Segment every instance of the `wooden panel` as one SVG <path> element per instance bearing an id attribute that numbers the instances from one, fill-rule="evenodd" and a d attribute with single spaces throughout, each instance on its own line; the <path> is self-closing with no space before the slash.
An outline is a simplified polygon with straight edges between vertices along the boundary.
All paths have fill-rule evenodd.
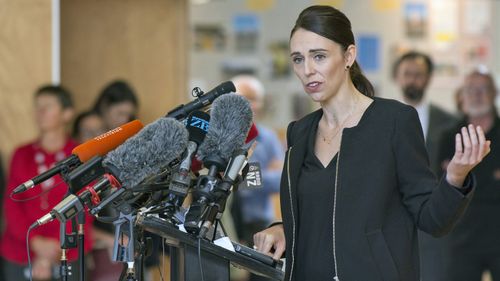
<path id="1" fill-rule="evenodd" d="M 0 148 L 5 162 L 9 157 L 13 148 L 34 138 L 36 134 L 33 111 L 33 92 L 43 83 L 51 82 L 51 1 L 45 0 L 0 0 L 0 103 L 1 107 L 0 114 Z"/>
<path id="2" fill-rule="evenodd" d="M 77 103 L 77 109 L 85 109 L 91 106 L 102 87 L 112 79 L 123 78 L 130 82 L 138 94 L 141 103 L 139 117 L 144 122 L 149 122 L 163 115 L 177 104 L 185 102 L 188 96 L 186 88 L 187 80 L 187 24 L 187 9 L 188 1 L 178 0 L 66 0 L 61 2 L 61 72 L 62 82 L 74 91 Z"/>

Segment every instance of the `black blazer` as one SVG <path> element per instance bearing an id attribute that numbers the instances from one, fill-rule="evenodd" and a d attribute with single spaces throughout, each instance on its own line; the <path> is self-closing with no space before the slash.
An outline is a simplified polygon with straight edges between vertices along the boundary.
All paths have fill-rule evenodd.
<path id="1" fill-rule="evenodd" d="M 333 235 L 338 276 L 340 281 L 394 281 L 398 280 L 411 281 L 419 280 L 417 228 L 436 236 L 441 236 L 450 231 L 457 220 L 465 210 L 472 194 L 470 191 L 465 197 L 460 191 L 443 180 L 438 181 L 430 170 L 422 131 L 416 111 L 411 107 L 393 100 L 376 98 L 366 111 L 357 126 L 344 129 L 339 155 L 335 214 L 334 222 L 325 221 L 325 223 L 334 223 L 335 234 Z M 291 274 L 295 266 L 295 245 L 297 225 L 297 184 L 306 151 L 308 131 L 317 124 L 323 113 L 320 109 L 295 122 L 290 123 L 287 132 L 288 148 L 281 183 L 281 207 L 286 240 L 286 267 L 285 280 L 295 280 Z M 472 178 L 468 177 L 466 183 L 471 189 L 473 185 Z"/>

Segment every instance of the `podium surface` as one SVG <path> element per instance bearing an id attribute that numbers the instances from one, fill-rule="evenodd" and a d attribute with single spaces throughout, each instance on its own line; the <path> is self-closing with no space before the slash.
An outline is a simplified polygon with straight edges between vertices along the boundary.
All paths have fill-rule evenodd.
<path id="1" fill-rule="evenodd" d="M 138 224 L 149 232 L 154 233 L 166 239 L 166 243 L 171 247 L 171 281 L 197 281 L 202 280 L 200 270 L 198 255 L 198 247 L 200 247 L 203 269 L 204 280 L 211 281 L 224 281 L 229 280 L 229 263 L 253 273 L 267 277 L 276 280 L 283 280 L 284 274 L 281 268 L 271 266 L 242 254 L 231 251 L 217 245 L 208 240 L 200 239 L 191 234 L 183 232 L 167 222 L 159 218 L 153 217 L 147 217 L 139 219 Z"/>

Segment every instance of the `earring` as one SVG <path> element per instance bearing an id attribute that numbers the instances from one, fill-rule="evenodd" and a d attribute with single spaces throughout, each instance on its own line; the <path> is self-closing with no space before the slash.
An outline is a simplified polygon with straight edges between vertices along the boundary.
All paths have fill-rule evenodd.
<path id="1" fill-rule="evenodd" d="M 346 65 L 345 68 L 346 71 L 350 69 L 350 66 L 348 65 Z"/>

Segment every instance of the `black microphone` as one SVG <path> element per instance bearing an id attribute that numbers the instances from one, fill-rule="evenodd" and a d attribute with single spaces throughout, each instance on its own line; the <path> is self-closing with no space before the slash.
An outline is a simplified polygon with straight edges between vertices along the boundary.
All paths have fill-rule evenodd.
<path id="1" fill-rule="evenodd" d="M 136 135 L 129 139 L 112 151 L 108 153 L 102 162 L 105 169 L 109 173 L 95 184 L 93 190 L 90 189 L 83 192 L 79 196 L 73 195 L 68 196 L 49 213 L 33 224 L 40 225 L 48 222 L 56 218 L 60 218 L 66 220 L 74 216 L 93 195 L 102 191 L 111 184 L 112 186 L 119 187 L 130 188 L 135 186 L 146 178 L 159 172 L 161 169 L 179 156 L 181 152 L 185 150 L 188 142 L 188 133 L 184 125 L 180 122 L 172 118 L 160 118 L 160 119 L 146 126 Z"/>
<path id="2" fill-rule="evenodd" d="M 197 184 L 193 191 L 193 201 L 186 215 L 184 226 L 188 232 L 197 233 L 201 226 L 200 222 L 200 218 L 205 211 L 207 203 L 211 200 L 212 194 L 210 191 L 214 188 L 219 180 L 219 173 L 225 169 L 229 160 L 236 150 L 242 148 L 252 123 L 253 117 L 249 102 L 242 96 L 232 94 L 230 95 L 225 95 L 215 100 L 212 106 L 210 126 L 204 141 L 198 149 L 198 157 L 209 170 L 207 175 L 199 177 Z"/>
<path id="3" fill-rule="evenodd" d="M 209 128 L 210 115 L 202 111 L 194 111 L 189 116 L 187 120 L 186 127 L 189 134 L 189 140 L 185 156 L 177 168 L 172 174 L 169 186 L 169 194 L 166 203 L 166 218 L 171 218 L 181 205 L 187 195 L 192 182 L 191 171 L 192 158 L 193 158 L 199 146 L 204 140 Z"/>
<path id="4" fill-rule="evenodd" d="M 250 143 L 245 144 L 245 147 L 236 151 L 234 155 L 230 160 L 224 173 L 223 179 L 217 183 L 215 187 L 210 191 L 212 200 L 211 204 L 209 206 L 208 210 L 203 213 L 203 217 L 199 220 L 203 223 L 199 233 L 199 237 L 204 237 L 214 223 L 215 219 L 219 219 L 224 211 L 227 199 L 231 192 L 233 185 L 237 190 L 237 185 L 242 179 L 242 171 L 247 164 L 248 160 L 248 151 L 255 141 L 251 141 Z"/>
<path id="5" fill-rule="evenodd" d="M 237 91 L 232 81 L 226 81 L 215 87 L 215 88 L 208 92 L 199 96 L 193 101 L 189 103 L 184 105 L 184 104 L 180 105 L 168 113 L 166 116 L 180 120 L 186 118 L 190 113 L 194 111 L 199 110 L 212 103 L 215 99 L 224 94 L 225 94 Z"/>
<path id="6" fill-rule="evenodd" d="M 20 193 L 28 190 L 41 183 L 58 174 L 69 171 L 81 164 L 81 162 L 77 156 L 73 154 L 65 159 L 55 164 L 55 166 L 29 180 L 18 186 L 13 190 L 12 194 Z"/>

